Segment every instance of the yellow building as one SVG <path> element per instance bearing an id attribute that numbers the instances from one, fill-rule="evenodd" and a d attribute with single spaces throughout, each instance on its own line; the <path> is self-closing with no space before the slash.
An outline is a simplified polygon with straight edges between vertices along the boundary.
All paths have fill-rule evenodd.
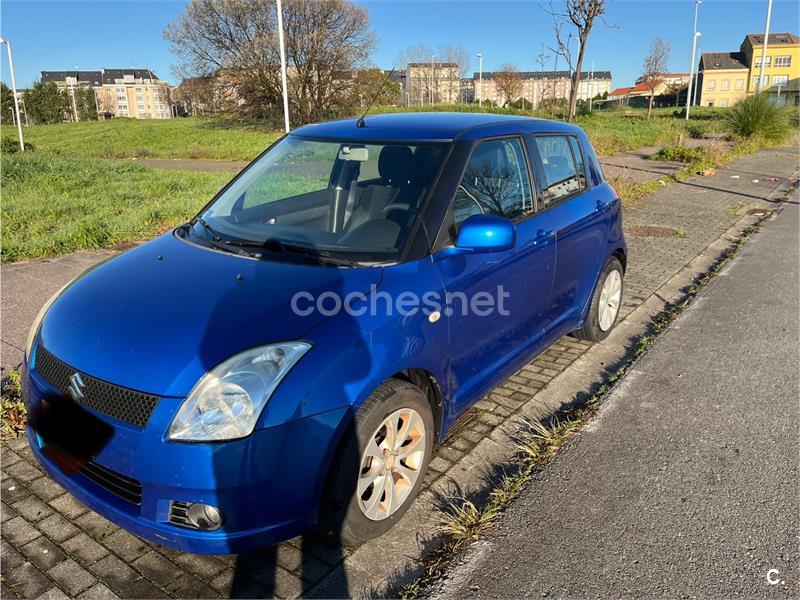
<path id="1" fill-rule="evenodd" d="M 762 91 L 774 95 L 779 104 L 798 104 L 798 95 L 800 80 L 800 37 L 790 33 L 775 33 L 769 35 L 767 42 L 766 61 L 764 68 L 764 81 L 761 87 Z M 748 92 L 753 93 L 758 89 L 764 38 L 763 34 L 750 34 L 745 37 L 740 49 L 750 67 Z"/>
<path id="2" fill-rule="evenodd" d="M 763 34 L 748 34 L 742 43 L 739 52 L 711 52 L 702 54 L 698 74 L 699 104 L 703 106 L 715 106 L 720 107 L 731 106 L 748 95 L 756 92 L 759 87 L 759 81 L 763 48 Z M 764 72 L 764 84 L 760 86 L 762 91 L 773 96 L 776 103 L 782 105 L 799 103 L 800 73 L 800 37 L 790 33 L 769 34 Z"/>
<path id="3" fill-rule="evenodd" d="M 708 106 L 724 107 L 731 106 L 746 96 L 748 87 L 748 79 L 749 69 L 742 53 L 732 52 L 702 53 L 699 71 L 699 86 L 700 94 L 699 105 Z"/>

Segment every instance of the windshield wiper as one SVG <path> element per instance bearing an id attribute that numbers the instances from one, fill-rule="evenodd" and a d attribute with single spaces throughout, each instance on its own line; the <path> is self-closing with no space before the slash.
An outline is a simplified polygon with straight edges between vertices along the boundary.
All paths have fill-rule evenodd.
<path id="1" fill-rule="evenodd" d="M 290 257 L 298 257 L 314 263 L 318 263 L 329 264 L 339 266 L 363 266 L 360 262 L 349 259 L 336 257 L 325 251 L 321 251 L 314 248 L 296 244 L 289 244 L 273 238 L 257 241 L 240 241 L 222 240 L 223 244 L 240 247 L 261 248 Z"/>

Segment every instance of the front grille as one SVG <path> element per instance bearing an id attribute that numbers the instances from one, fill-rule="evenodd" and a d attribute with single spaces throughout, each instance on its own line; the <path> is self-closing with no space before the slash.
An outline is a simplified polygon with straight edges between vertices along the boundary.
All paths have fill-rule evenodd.
<path id="1" fill-rule="evenodd" d="M 172 501 L 170 507 L 169 522 L 184 527 L 197 529 L 191 522 L 188 517 L 187 511 L 191 503 L 179 501 Z"/>
<path id="2" fill-rule="evenodd" d="M 76 402 L 93 410 L 118 420 L 141 427 L 146 425 L 158 402 L 158 397 L 115 385 L 80 373 L 85 386 L 83 390 L 84 397 Z M 62 394 L 72 398 L 68 393 L 71 378 L 77 371 L 57 358 L 40 344 L 36 350 L 35 370 L 46 383 Z"/>
<path id="3" fill-rule="evenodd" d="M 91 461 L 81 462 L 63 452 L 56 451 L 65 471 L 70 471 L 79 473 L 100 487 L 117 496 L 135 505 L 141 505 L 142 493 L 142 487 L 140 481 L 125 476 Z"/>

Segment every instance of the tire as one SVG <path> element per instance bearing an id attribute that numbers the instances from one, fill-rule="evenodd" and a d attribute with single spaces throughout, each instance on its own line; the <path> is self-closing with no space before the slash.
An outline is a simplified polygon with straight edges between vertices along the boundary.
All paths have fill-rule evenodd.
<path id="1" fill-rule="evenodd" d="M 331 467 L 321 508 L 318 531 L 349 548 L 384 534 L 401 519 L 419 492 L 431 457 L 435 432 L 432 411 L 425 393 L 418 387 L 408 382 L 394 379 L 385 382 L 375 389 L 356 414 L 352 424 L 341 443 Z M 378 450 L 391 448 L 386 423 L 391 418 L 391 423 L 397 423 L 395 433 L 401 433 L 404 425 L 409 422 L 407 444 L 396 451 L 400 456 L 389 456 L 384 452 L 382 460 L 374 457 Z M 394 493 L 390 502 L 379 498 L 388 498 L 389 484 Z M 407 474 L 417 473 L 412 483 Z M 368 456 L 367 449 L 373 450 L 372 456 Z M 371 507 L 371 517 L 366 514 Z M 380 475 L 385 468 L 387 475 Z"/>
<path id="2" fill-rule="evenodd" d="M 612 257 L 607 263 L 600 276 L 594 291 L 584 327 L 576 331 L 572 335 L 579 339 L 591 341 L 600 341 L 606 338 L 613 329 L 618 317 L 624 290 L 624 270 L 619 260 Z M 618 297 L 614 314 L 612 319 L 601 326 L 601 320 L 600 309 L 604 294 L 603 289 L 607 282 L 612 283 L 608 278 L 618 276 Z"/>

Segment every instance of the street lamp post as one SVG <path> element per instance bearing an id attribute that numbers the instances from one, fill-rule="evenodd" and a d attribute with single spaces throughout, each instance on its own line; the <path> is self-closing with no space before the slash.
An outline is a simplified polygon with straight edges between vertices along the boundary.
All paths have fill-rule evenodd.
<path id="1" fill-rule="evenodd" d="M 483 74 L 483 57 L 482 53 L 477 53 L 477 56 L 479 59 L 479 106 L 482 106 L 483 94 L 482 82 Z"/>
<path id="2" fill-rule="evenodd" d="M 687 92 L 686 119 L 689 119 L 693 79 L 692 76 L 692 72 L 690 72 L 689 86 Z M 697 31 L 694 34 L 692 56 L 692 63 L 694 63 L 696 59 L 697 40 L 701 37 L 701 32 Z M 699 91 L 699 68 L 697 74 L 697 80 L 695 84 L 695 91 Z"/>
<path id="3" fill-rule="evenodd" d="M 768 39 L 770 25 L 772 6 L 772 0 L 768 0 L 768 4 L 765 28 L 762 51 L 760 70 L 756 92 L 760 92 L 763 86 L 764 80 L 764 71 L 767 57 Z"/>
<path id="4" fill-rule="evenodd" d="M 279 40 L 280 52 L 283 103 L 285 130 L 287 134 L 290 130 L 288 95 L 287 72 L 284 36 L 282 10 L 282 4 L 281 0 L 276 0 L 277 10 L 277 19 Z"/>
<path id="5" fill-rule="evenodd" d="M 692 97 L 693 75 L 695 66 L 696 56 L 697 40 L 700 34 L 697 30 L 699 9 L 702 0 L 696 0 L 695 5 L 694 23 L 692 41 L 692 55 L 690 67 L 688 87 L 687 91 L 686 112 L 685 118 L 688 120 L 689 118 L 691 101 Z"/>
<path id="6" fill-rule="evenodd" d="M 434 64 L 435 54 L 431 54 L 431 60 L 430 64 L 431 68 L 430 73 L 430 101 L 431 105 L 435 104 L 434 85 L 434 71 L 435 69 Z"/>
<path id="7" fill-rule="evenodd" d="M 0 44 L 6 44 L 7 49 L 12 90 L 14 101 L 14 107 L 16 118 L 16 123 L 18 131 L 20 150 L 24 152 L 25 148 L 21 121 L 15 81 L 11 43 L 0 36 Z"/>

